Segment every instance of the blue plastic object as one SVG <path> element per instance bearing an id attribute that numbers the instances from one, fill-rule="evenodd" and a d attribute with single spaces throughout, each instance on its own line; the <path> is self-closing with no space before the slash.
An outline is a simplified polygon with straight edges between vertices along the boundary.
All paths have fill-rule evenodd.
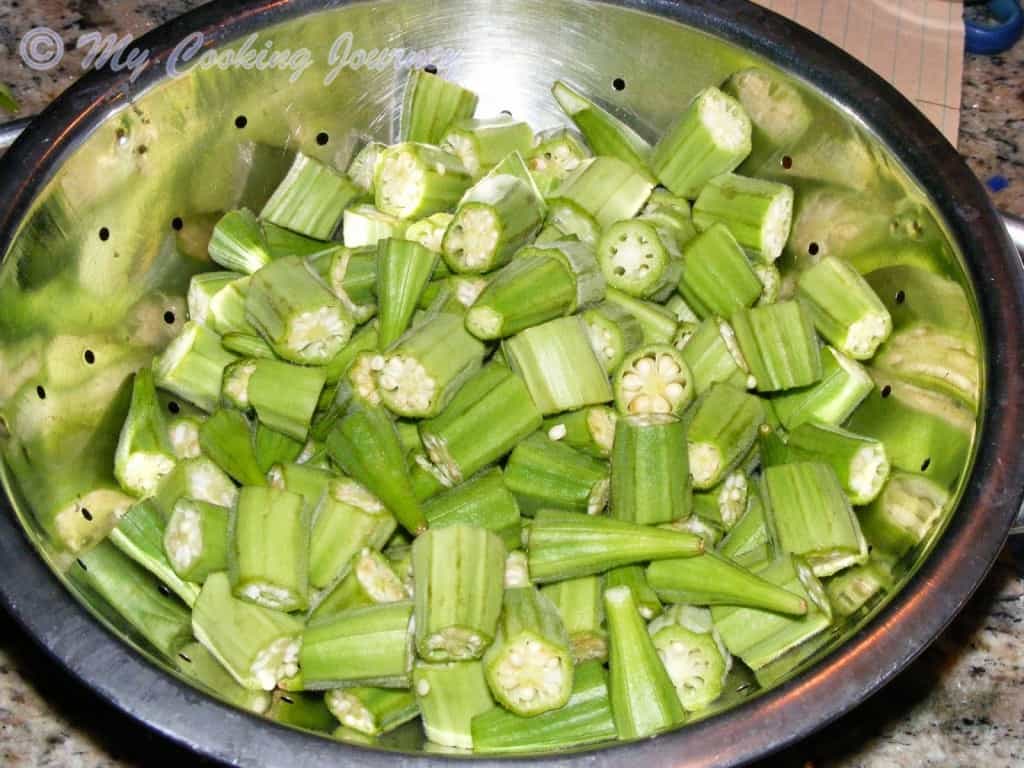
<path id="1" fill-rule="evenodd" d="M 988 55 L 998 54 L 1011 48 L 1021 36 L 1024 31 L 1024 14 L 1017 0 L 990 0 L 987 4 L 989 13 L 999 22 L 995 25 L 985 25 L 965 20 L 966 36 L 966 50 L 970 53 Z"/>

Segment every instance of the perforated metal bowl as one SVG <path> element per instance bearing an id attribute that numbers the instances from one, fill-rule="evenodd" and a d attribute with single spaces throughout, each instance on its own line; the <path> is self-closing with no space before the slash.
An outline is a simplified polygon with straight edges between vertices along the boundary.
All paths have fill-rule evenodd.
<path id="1" fill-rule="evenodd" d="M 997 555 L 1020 501 L 1024 472 L 1019 446 L 1024 427 L 1024 285 L 1020 263 L 983 190 L 948 143 L 913 107 L 877 77 L 827 43 L 780 18 L 744 2 L 505 0 L 342 2 L 223 1 L 188 14 L 141 40 L 151 62 L 135 83 L 127 72 L 90 74 L 47 109 L 4 157 L 0 188 L 0 404 L 3 408 L 6 493 L 0 520 L 0 592 L 7 607 L 53 656 L 106 699 L 170 738 L 234 765 L 418 764 L 432 760 L 414 728 L 403 730 L 375 749 L 349 745 L 247 715 L 192 687 L 67 571 L 73 558 L 50 545 L 33 511 L 65 477 L 83 475 L 94 485 L 109 468 L 125 380 L 182 325 L 188 276 L 206 267 L 205 242 L 219 213 L 260 190 L 239 182 L 253 143 L 294 147 L 343 168 L 358 133 L 393 140 L 405 73 L 392 66 L 374 70 L 347 65 L 326 85 L 335 40 L 354 51 L 388 48 L 428 52 L 419 61 L 481 93 L 481 115 L 507 110 L 541 128 L 565 121 L 547 92 L 556 77 L 574 81 L 654 139 L 699 88 L 750 65 L 778 68 L 803 94 L 815 117 L 809 134 L 761 169 L 796 186 L 800 206 L 786 258 L 790 266 L 824 253 L 840 253 L 874 276 L 899 324 L 954 297 L 958 310 L 938 318 L 976 346 L 981 394 L 976 408 L 961 410 L 952 430 L 924 430 L 898 379 L 871 407 L 892 407 L 891 427 L 921 437 L 895 461 L 905 471 L 922 472 L 951 491 L 954 503 L 926 541 L 899 564 L 899 589 L 865 609 L 812 648 L 797 673 L 768 691 L 737 675 L 719 711 L 694 724 L 653 739 L 540 758 L 559 764 L 732 765 L 766 753 L 814 731 L 879 688 L 922 650 L 962 607 Z M 250 34 L 259 35 L 249 48 L 308 49 L 311 65 L 296 81 L 291 70 L 193 69 L 171 78 L 165 65 L 201 32 L 204 47 L 239 47 Z M 110 360 L 111 341 L 128 339 L 134 350 Z"/>

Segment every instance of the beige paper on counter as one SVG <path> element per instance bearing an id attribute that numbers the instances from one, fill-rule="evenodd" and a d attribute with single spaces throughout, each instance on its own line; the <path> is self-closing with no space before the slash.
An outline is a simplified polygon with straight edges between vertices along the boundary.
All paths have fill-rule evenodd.
<path id="1" fill-rule="evenodd" d="M 758 4 L 790 18 L 821 35 L 865 63 L 909 98 L 938 127 L 954 146 L 957 142 L 960 117 L 964 48 L 963 3 L 959 0 L 753 0 Z"/>

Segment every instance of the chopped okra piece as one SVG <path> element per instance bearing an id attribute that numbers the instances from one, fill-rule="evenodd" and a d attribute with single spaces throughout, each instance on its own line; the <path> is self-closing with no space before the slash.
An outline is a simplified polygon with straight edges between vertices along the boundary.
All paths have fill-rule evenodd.
<path id="1" fill-rule="evenodd" d="M 444 235 L 454 217 L 452 213 L 442 212 L 433 214 L 410 225 L 405 231 L 403 238 L 418 243 L 435 253 L 441 254 Z M 437 270 L 443 269 L 447 271 L 447 265 L 442 261 L 437 264 Z"/>
<path id="2" fill-rule="evenodd" d="M 829 601 L 837 615 L 844 617 L 851 616 L 859 611 L 878 594 L 891 590 L 895 583 L 890 570 L 885 563 L 872 559 L 865 563 L 848 569 L 829 579 L 825 586 Z"/>
<path id="3" fill-rule="evenodd" d="M 606 301 L 584 311 L 583 317 L 587 324 L 592 346 L 607 371 L 612 372 L 619 366 L 627 353 L 631 352 L 643 343 L 643 330 L 638 320 L 625 309 Z"/>
<path id="4" fill-rule="evenodd" d="M 211 573 L 228 570 L 229 534 L 229 523 L 230 513 L 228 509 L 205 502 L 184 498 L 177 501 L 166 525 L 162 543 L 167 558 L 176 575 L 186 581 L 202 584 Z"/>
<path id="5" fill-rule="evenodd" d="M 255 447 L 252 426 L 244 414 L 236 410 L 220 409 L 212 414 L 200 427 L 199 440 L 202 452 L 212 460 L 231 477 L 243 485 L 265 485 L 265 473 L 261 470 L 255 454 Z"/>
<path id="6" fill-rule="evenodd" d="M 746 510 L 719 545 L 718 554 L 745 568 L 754 568 L 771 559 L 774 554 L 774 541 L 765 521 L 763 504 L 758 493 L 754 492 L 750 496 Z"/>
<path id="7" fill-rule="evenodd" d="M 408 328 L 421 296 L 438 262 L 438 255 L 420 244 L 409 241 L 388 238 L 379 242 L 377 252 L 376 295 L 379 303 L 378 342 L 380 349 L 388 349 Z"/>
<path id="8" fill-rule="evenodd" d="M 169 519 L 175 503 L 181 498 L 189 498 L 207 502 L 225 507 L 233 507 L 237 499 L 238 490 L 228 475 L 207 457 L 201 456 L 196 458 L 179 461 L 171 472 L 161 482 L 156 493 L 152 498 L 153 504 L 165 519 Z"/>
<path id="9" fill-rule="evenodd" d="M 299 661 L 305 690 L 320 690 L 369 686 L 405 689 L 409 687 L 414 659 L 412 636 L 413 605 L 410 601 L 386 603 L 347 611 L 310 622 L 303 633 Z"/>
<path id="10" fill-rule="evenodd" d="M 640 324 L 643 336 L 643 344 L 671 344 L 676 333 L 678 323 L 673 313 L 662 305 L 630 296 L 616 289 L 609 287 L 606 293 L 606 300 L 610 303 L 619 307 L 635 317 Z"/>
<path id="11" fill-rule="evenodd" d="M 310 531 L 309 518 L 299 494 L 277 489 L 247 486 L 240 491 L 238 501 L 231 518 L 230 575 L 233 591 L 237 597 L 274 609 L 287 611 L 304 610 L 309 600 L 308 557 Z"/>
<path id="12" fill-rule="evenodd" d="M 206 580 L 193 609 L 192 618 L 192 631 L 196 638 L 231 674 L 240 685 L 251 690 L 273 691 L 280 681 L 298 674 L 299 651 L 303 630 L 303 621 L 282 612 L 233 597 L 227 573 L 219 572 L 210 575 Z"/>
<path id="13" fill-rule="evenodd" d="M 498 535 L 485 529 L 463 525 L 454 525 L 448 527 L 428 530 L 413 542 L 413 557 L 416 647 L 420 657 L 431 662 L 456 661 L 481 658 L 494 637 L 500 612 L 504 573 L 505 547 Z"/>
<path id="14" fill-rule="evenodd" d="M 651 150 L 651 145 L 625 123 L 581 94 L 562 81 L 555 81 L 551 92 L 559 105 L 580 131 L 595 154 L 614 157 L 624 161 L 645 174 L 650 174 L 648 166 Z"/>
<path id="15" fill-rule="evenodd" d="M 218 660 L 200 643 L 192 642 L 180 649 L 173 659 L 176 669 L 186 676 L 199 683 L 208 693 L 222 699 L 232 705 L 257 714 L 265 714 L 271 705 L 271 695 L 263 690 L 249 690 L 238 683 Z"/>
<path id="16" fill-rule="evenodd" d="M 563 580 L 544 586 L 541 591 L 557 608 L 568 633 L 570 645 L 575 662 L 580 665 L 589 660 L 605 661 L 607 657 L 607 634 L 604 628 L 603 581 L 601 576 L 593 575 Z"/>
<path id="17" fill-rule="evenodd" d="M 718 485 L 701 495 L 712 502 L 713 515 L 708 516 L 709 520 L 720 525 L 726 531 L 730 530 L 746 510 L 748 503 L 750 482 L 746 472 L 741 466 L 728 474 Z"/>
<path id="18" fill-rule="evenodd" d="M 505 562 L 504 581 L 504 586 L 506 590 L 514 588 L 527 587 L 531 585 L 528 570 L 528 559 L 526 553 L 522 550 L 508 551 Z"/>
<path id="19" fill-rule="evenodd" d="M 352 249 L 375 246 L 382 239 L 404 237 L 408 226 L 408 222 L 380 210 L 369 204 L 361 204 L 346 209 L 343 216 L 342 232 L 345 246 Z"/>
<path id="20" fill-rule="evenodd" d="M 722 85 L 722 90 L 740 102 L 750 118 L 753 130 L 752 136 L 753 150 L 744 166 L 756 172 L 778 153 L 790 147 L 804 135 L 813 122 L 813 113 L 797 88 L 779 73 L 767 69 L 754 67 L 736 72 Z"/>
<path id="21" fill-rule="evenodd" d="M 383 152 L 377 167 L 375 179 L 375 203 L 377 210 L 405 221 L 418 219 L 453 208 L 472 184 L 472 178 L 457 157 L 434 146 L 417 143 L 403 143 L 391 146 Z"/>
<path id="22" fill-rule="evenodd" d="M 616 567 L 647 561 L 696 556 L 705 549 L 702 540 L 690 534 L 650 527 L 603 517 L 553 510 L 540 510 L 529 527 L 528 546 L 530 575 L 536 584 L 601 573 Z"/>
<path id="23" fill-rule="evenodd" d="M 731 656 L 714 629 L 709 610 L 684 605 L 675 605 L 667 609 L 665 614 L 648 625 L 648 630 L 658 654 L 675 688 L 681 704 L 687 712 L 698 712 L 706 708 L 720 696 L 731 664 Z"/>
<path id="24" fill-rule="evenodd" d="M 226 271 L 201 272 L 192 276 L 189 285 L 187 296 L 188 317 L 192 322 L 209 327 L 213 330 L 213 319 L 210 313 L 210 306 L 213 299 L 219 292 L 240 278 L 236 272 Z"/>
<path id="25" fill-rule="evenodd" d="M 659 207 L 649 210 L 647 205 L 644 212 L 635 220 L 650 223 L 672 240 L 678 248 L 682 248 L 697 236 L 697 231 L 688 212 L 683 212 L 667 206 Z"/>
<path id="26" fill-rule="evenodd" d="M 365 607 L 407 600 L 410 596 L 400 577 L 394 572 L 388 559 L 379 552 L 365 547 L 351 561 L 351 566 L 344 577 L 332 588 L 318 595 L 318 602 L 310 614 L 310 620 L 317 620 Z"/>
<path id="27" fill-rule="evenodd" d="M 177 337 L 153 361 L 152 368 L 155 385 L 187 400 L 208 413 L 214 409 L 219 400 L 224 369 L 237 358 L 222 347 L 220 337 L 204 326 L 188 321 Z"/>
<path id="28" fill-rule="evenodd" d="M 308 258 L 307 262 L 314 272 L 351 313 L 357 323 L 364 323 L 377 313 L 377 294 L 378 266 L 377 249 L 373 245 L 357 248 L 335 245 L 329 249 Z"/>
<path id="29" fill-rule="evenodd" d="M 826 464 L 806 462 L 767 467 L 764 474 L 767 519 L 776 535 L 780 551 L 802 556 L 812 568 L 816 576 L 824 577 L 865 561 L 868 553 L 867 544 L 857 519 L 832 467 Z"/>
<path id="30" fill-rule="evenodd" d="M 966 339 L 961 332 L 949 332 L 927 325 L 915 325 L 895 333 L 871 360 L 873 369 L 883 371 L 900 379 L 927 389 L 932 389 L 961 400 L 973 409 L 977 409 L 980 396 L 980 369 L 976 339 Z"/>
<path id="31" fill-rule="evenodd" d="M 809 386 L 821 381 L 823 373 L 819 344 L 810 315 L 801 302 L 786 301 L 736 312 L 730 319 L 738 344 L 756 382 L 756 388 L 761 392 L 773 392 Z"/>
<path id="32" fill-rule="evenodd" d="M 303 444 L 289 436 L 262 424 L 257 424 L 256 428 L 254 448 L 257 462 L 262 472 L 266 474 L 275 465 L 295 462 L 303 450 Z"/>
<path id="33" fill-rule="evenodd" d="M 762 286 L 761 294 L 755 303 L 755 306 L 762 306 L 775 303 L 780 299 L 782 288 L 782 276 L 776 265 L 757 262 L 750 265 Z"/>
<path id="34" fill-rule="evenodd" d="M 597 248 L 601 268 L 609 285 L 631 296 L 661 301 L 667 298 L 675 288 L 683 272 L 683 260 L 674 233 L 656 225 L 654 221 L 641 217 L 616 222 L 605 229 Z"/>
<path id="35" fill-rule="evenodd" d="M 414 69 L 409 72 L 401 115 L 401 141 L 437 144 L 444 138 L 447 127 L 461 119 L 471 118 L 476 110 L 478 95 L 454 83 L 420 69 Z"/>
<path id="36" fill-rule="evenodd" d="M 758 398 L 728 384 L 715 384 L 700 398 L 689 421 L 687 436 L 689 448 L 689 465 L 695 489 L 706 490 L 715 486 L 737 467 L 757 439 L 759 427 L 765 420 L 764 407 Z"/>
<path id="37" fill-rule="evenodd" d="M 692 503 L 686 432 L 683 424 L 674 416 L 666 414 L 640 414 L 620 417 L 617 422 L 611 460 L 611 495 L 610 514 L 613 518 L 646 525 L 655 525 L 672 521 L 688 515 Z"/>
<path id="38" fill-rule="evenodd" d="M 751 152 L 751 123 L 742 106 L 734 99 L 713 86 L 704 89 L 697 94 L 682 115 L 655 146 L 650 161 L 651 168 L 661 183 L 678 196 L 694 199 L 711 178 L 735 170 Z"/>
<path id="39" fill-rule="evenodd" d="M 331 250 L 337 246 L 335 242 L 328 240 L 311 238 L 263 220 L 262 224 L 264 237 L 272 259 L 288 256 L 297 256 L 303 258 L 311 258 L 327 250 Z"/>
<path id="40" fill-rule="evenodd" d="M 375 141 L 368 141 L 355 155 L 349 165 L 345 175 L 366 195 L 373 196 L 374 177 L 378 160 L 386 145 Z"/>
<path id="41" fill-rule="evenodd" d="M 556 128 L 537 134 L 533 148 L 527 152 L 523 153 L 529 170 L 543 194 L 547 197 L 567 175 L 578 168 L 580 164 L 593 154 L 568 128 Z"/>
<path id="42" fill-rule="evenodd" d="M 273 224 L 305 236 L 321 240 L 328 240 L 338 227 L 345 209 L 363 195 L 363 191 L 344 175 L 308 156 L 297 153 L 292 165 L 287 174 L 261 211 L 260 218 Z"/>
<path id="43" fill-rule="evenodd" d="M 762 289 L 761 283 L 736 240 L 725 226 L 716 223 L 688 243 L 683 252 L 683 265 L 681 278 L 678 284 L 679 291 L 690 307 L 702 318 L 713 316 L 731 317 L 736 311 L 753 305 L 760 296 Z"/>
<path id="44" fill-rule="evenodd" d="M 837 426 L 845 422 L 872 391 L 875 385 L 869 373 L 862 365 L 830 347 L 825 347 L 821 354 L 823 375 L 819 381 L 811 386 L 775 395 L 770 402 L 776 416 L 786 429 L 793 429 L 807 421 L 814 420 Z"/>
<path id="45" fill-rule="evenodd" d="M 325 695 L 325 702 L 329 710 L 343 726 L 371 736 L 380 736 L 416 718 L 420 714 L 414 693 L 409 690 L 392 689 L 375 687 L 354 687 L 330 690 Z"/>
<path id="46" fill-rule="evenodd" d="M 770 264 L 779 258 L 788 240 L 792 219 L 794 197 L 792 188 L 783 184 L 727 173 L 710 180 L 703 188 L 693 206 L 693 221 L 699 230 L 705 231 L 717 224 L 723 224 L 735 239 L 752 258 Z"/>
<path id="47" fill-rule="evenodd" d="M 478 177 L 489 171 L 509 154 L 516 151 L 525 154 L 531 149 L 533 142 L 533 132 L 528 123 L 517 121 L 505 114 L 495 118 L 463 118 L 450 124 L 440 142 L 440 148 L 457 156 L 472 176 Z"/>
<path id="48" fill-rule="evenodd" d="M 274 360 L 257 359 L 251 361 L 252 371 L 247 382 L 245 398 L 255 411 L 257 418 L 262 424 L 296 440 L 305 441 L 325 382 L 326 374 L 324 369 L 306 366 L 298 366 Z"/>
<path id="49" fill-rule="evenodd" d="M 202 580 L 181 577 L 176 571 L 164 550 L 164 539 L 166 523 L 163 517 L 150 502 L 141 502 L 132 506 L 111 531 L 109 537 L 114 546 L 156 577 L 190 607 L 195 603 L 200 587 L 194 582 Z"/>
<path id="50" fill-rule="evenodd" d="M 248 208 L 227 212 L 218 222 L 214 228 L 209 243 L 209 254 L 212 261 L 225 269 L 238 273 L 253 274 L 272 260 L 259 220 Z"/>
<path id="51" fill-rule="evenodd" d="M 228 333 L 222 337 L 221 342 L 224 349 L 236 355 L 247 358 L 275 359 L 275 354 L 272 347 L 259 336 L 243 333 Z"/>
<path id="52" fill-rule="evenodd" d="M 694 388 L 697 395 L 703 395 L 715 384 L 726 383 L 742 389 L 752 388 L 753 382 L 742 354 L 739 349 L 732 326 L 720 318 L 708 318 L 697 326 L 681 348 L 681 353 L 693 376 Z"/>
<path id="53" fill-rule="evenodd" d="M 682 356 L 675 348 L 664 344 L 655 344 L 642 347 L 627 355 L 615 373 L 615 404 L 620 413 L 632 415 L 647 414 L 681 415 L 693 399 L 694 392 L 690 370 Z"/>
<path id="54" fill-rule="evenodd" d="M 819 422 L 809 421 L 798 426 L 788 434 L 787 446 L 794 460 L 823 462 L 831 466 L 835 471 L 842 487 L 854 505 L 859 506 L 866 505 L 875 499 L 881 491 L 889 476 L 890 466 L 884 443 L 840 428 Z"/>
<path id="55" fill-rule="evenodd" d="M 592 214 L 575 201 L 566 198 L 558 197 L 550 200 L 548 213 L 546 221 L 544 241 L 570 241 L 577 240 L 597 248 L 601 235 L 601 228 Z"/>
<path id="56" fill-rule="evenodd" d="M 538 715 L 561 707 L 568 701 L 573 685 L 573 664 L 567 632 L 557 609 L 547 597 L 531 586 L 508 588 L 504 594 L 502 610 L 493 642 L 483 657 L 485 675 L 494 698 L 509 711 L 522 716 Z"/>
<path id="57" fill-rule="evenodd" d="M 249 335 L 257 335 L 258 331 L 246 316 L 246 301 L 252 281 L 251 275 L 237 277 L 211 297 L 207 310 L 207 320 L 205 324 L 212 330 L 221 335 L 243 333 Z"/>
<path id="58" fill-rule="evenodd" d="M 632 218 L 640 211 L 655 186 L 647 174 L 639 172 L 627 163 L 614 157 L 603 156 L 585 159 L 573 172 L 560 182 L 551 200 L 552 206 L 558 201 L 567 201 L 574 204 L 591 216 L 602 231 L 616 222 Z"/>
<path id="59" fill-rule="evenodd" d="M 879 496 L 869 505 L 858 512 L 861 530 L 876 549 L 896 557 L 901 557 L 921 542 L 936 526 L 947 508 L 951 496 L 947 490 L 922 475 L 898 472 L 892 475 Z"/>
<path id="60" fill-rule="evenodd" d="M 153 495 L 162 479 L 175 467 L 176 458 L 169 434 L 163 410 L 156 393 L 153 371 L 149 367 L 140 369 L 135 375 L 129 410 L 120 433 L 114 459 L 114 475 L 122 487 L 129 493 L 143 498 Z"/>
<path id="61" fill-rule="evenodd" d="M 488 286 L 490 282 L 489 276 L 463 275 L 452 275 L 429 283 L 421 297 L 420 308 L 427 310 L 423 315 L 423 320 L 434 314 L 443 313 L 464 315 Z"/>
<path id="62" fill-rule="evenodd" d="M 816 329 L 841 352 L 855 359 L 864 360 L 871 358 L 892 332 L 892 317 L 871 287 L 851 264 L 839 258 L 825 256 L 815 265 L 800 275 L 798 282 L 798 297 L 808 308 Z"/>
<path id="63" fill-rule="evenodd" d="M 495 708 L 484 673 L 483 663 L 479 661 L 461 661 L 437 664 L 417 662 L 413 670 L 412 689 L 416 695 L 422 719 L 423 728 L 429 742 L 445 747 L 469 750 L 474 747 L 471 723 L 476 716 Z"/>
<path id="64" fill-rule="evenodd" d="M 585 321 L 577 315 L 550 321 L 527 329 L 504 341 L 503 349 L 513 371 L 522 377 L 537 407 L 545 415 L 611 401 L 613 396 L 604 368 L 591 347 Z"/>
<path id="65" fill-rule="evenodd" d="M 605 575 L 604 586 L 605 590 L 625 585 L 631 590 L 641 616 L 648 622 L 662 614 L 662 604 L 657 594 L 649 584 L 642 565 L 634 564 L 611 569 Z"/>
<path id="66" fill-rule="evenodd" d="M 551 441 L 560 442 L 586 454 L 599 458 L 608 458 L 611 454 L 618 415 L 614 409 L 606 406 L 591 406 L 577 410 L 551 416 L 544 420 L 542 430 Z"/>
<path id="67" fill-rule="evenodd" d="M 491 468 L 452 488 L 446 490 L 424 502 L 423 509 L 430 528 L 435 529 L 458 524 L 474 526 L 491 530 L 502 538 L 508 551 L 519 547 L 521 525 L 519 508 L 514 495 L 505 485 L 501 468 Z"/>
<path id="68" fill-rule="evenodd" d="M 536 432 L 516 445 L 506 464 L 504 484 L 514 495 L 523 514 L 530 515 L 541 509 L 557 509 L 597 515 L 604 511 L 608 500 L 610 483 L 608 463 L 578 451 L 569 446 L 552 441 L 544 434 Z"/>
<path id="69" fill-rule="evenodd" d="M 604 600 L 609 632 L 609 691 L 613 716 L 619 739 L 629 739 L 648 736 L 683 722 L 686 716 L 669 675 L 661 661 L 629 587 L 621 586 L 605 590 Z"/>

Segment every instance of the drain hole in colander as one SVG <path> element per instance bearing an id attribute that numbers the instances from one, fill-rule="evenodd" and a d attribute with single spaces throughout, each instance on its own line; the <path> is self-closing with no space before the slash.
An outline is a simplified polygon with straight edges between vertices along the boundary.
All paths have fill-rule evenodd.
<path id="1" fill-rule="evenodd" d="M 781 164 L 784 169 L 788 170 L 792 168 L 793 162 L 792 158 L 788 155 L 786 155 L 781 158 Z"/>
<path id="2" fill-rule="evenodd" d="M 176 317 L 173 311 L 168 310 L 164 313 L 163 318 L 166 324 L 171 325 L 175 323 Z"/>
<path id="3" fill-rule="evenodd" d="M 234 122 L 237 129 L 244 129 L 247 125 L 247 119 L 245 115 L 240 115 L 235 118 Z"/>
<path id="4" fill-rule="evenodd" d="M 183 653 L 179 653 L 178 656 L 183 660 L 188 663 L 192 663 L 192 659 L 190 657 Z"/>
<path id="5" fill-rule="evenodd" d="M 428 73 L 436 75 L 438 71 L 436 65 L 431 64 L 424 67 L 424 71 L 428 72 Z"/>
<path id="6" fill-rule="evenodd" d="M 818 242 L 811 242 L 808 246 L 808 253 L 813 256 L 818 255 L 820 248 Z"/>
<path id="7" fill-rule="evenodd" d="M 500 114 L 505 116 L 512 117 L 512 112 L 509 110 L 505 109 L 500 112 Z"/>
<path id="8" fill-rule="evenodd" d="M 895 300 L 896 304 L 901 305 L 905 302 L 906 298 L 906 294 L 903 290 L 899 290 L 895 296 Z"/>
<path id="9" fill-rule="evenodd" d="M 922 462 L 921 467 L 921 472 L 926 472 L 930 465 L 930 457 L 928 457 Z"/>
<path id="10" fill-rule="evenodd" d="M 885 385 L 881 391 L 881 398 L 887 398 L 891 395 L 892 389 L 890 385 Z"/>
<path id="11" fill-rule="evenodd" d="M 293 704 L 295 700 L 288 696 L 284 695 L 282 695 L 280 699 L 286 703 L 291 704 Z"/>
<path id="12" fill-rule="evenodd" d="M 100 240 L 105 242 L 109 240 L 110 235 L 110 231 L 107 227 L 103 227 L 99 229 L 98 235 Z"/>
<path id="13" fill-rule="evenodd" d="M 171 592 L 169 588 L 165 585 L 160 582 L 157 586 L 159 592 L 165 597 L 171 597 Z"/>
<path id="14" fill-rule="evenodd" d="M 171 414 L 178 414 L 180 411 L 180 405 L 175 401 L 170 401 L 168 404 L 168 409 Z"/>
<path id="15" fill-rule="evenodd" d="M 182 217 L 176 217 L 172 220 L 171 225 L 174 230 L 178 231 L 182 230 L 184 223 Z"/>
<path id="16" fill-rule="evenodd" d="M 93 519 L 93 515 L 88 509 L 83 507 L 81 510 L 81 514 L 84 519 L 91 522 Z"/>
<path id="17" fill-rule="evenodd" d="M 625 80 L 620 77 L 614 79 L 612 84 L 614 89 L 617 91 L 623 91 L 626 86 Z"/>
<path id="18" fill-rule="evenodd" d="M 46 391 L 42 385 L 37 385 L 36 391 L 38 398 L 42 400 L 46 398 Z"/>
<path id="19" fill-rule="evenodd" d="M 316 137 L 316 142 L 319 146 L 323 146 L 327 145 L 329 141 L 329 137 L 328 133 L 324 132 L 319 132 Z"/>
<path id="20" fill-rule="evenodd" d="M 95 356 L 93 351 L 89 349 L 84 351 L 84 359 L 86 363 L 90 365 L 94 364 L 95 360 Z"/>
<path id="21" fill-rule="evenodd" d="M 79 559 L 80 560 L 76 560 L 77 563 L 83 570 L 88 571 L 88 567 L 86 566 L 84 562 Z"/>

